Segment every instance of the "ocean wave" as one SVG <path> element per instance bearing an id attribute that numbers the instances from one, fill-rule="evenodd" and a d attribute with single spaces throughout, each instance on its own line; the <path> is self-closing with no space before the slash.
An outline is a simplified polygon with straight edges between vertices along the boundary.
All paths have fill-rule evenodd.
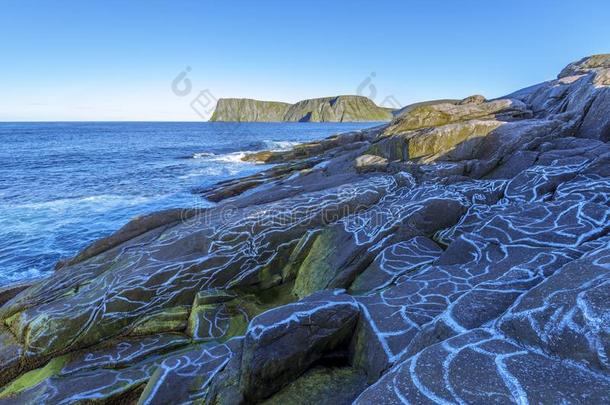
<path id="1" fill-rule="evenodd" d="M 216 154 L 208 152 L 202 152 L 198 153 L 194 153 L 191 157 L 191 158 L 196 159 L 208 158 L 210 157 L 217 156 Z"/>
<path id="2" fill-rule="evenodd" d="M 183 180 L 186 179 L 210 176 L 208 177 L 228 176 L 232 176 L 238 174 L 241 170 L 233 166 L 229 167 L 225 165 L 215 165 L 213 166 L 206 167 L 178 176 L 178 178 Z"/>
<path id="3" fill-rule="evenodd" d="M 114 195 L 107 194 L 103 195 L 95 195 L 79 197 L 57 199 L 48 201 L 9 205 L 10 208 L 25 209 L 44 209 L 61 210 L 80 205 L 92 205 L 98 209 L 103 209 L 103 207 L 122 205 L 137 205 L 145 203 L 151 200 L 151 197 L 127 195 Z"/>
<path id="4" fill-rule="evenodd" d="M 214 162 L 233 163 L 248 163 L 241 160 L 247 154 L 262 150 L 279 151 L 291 150 L 295 146 L 301 144 L 301 142 L 291 141 L 262 140 L 264 141 L 259 141 L 253 142 L 247 145 L 247 150 L 231 151 L 233 152 L 219 154 L 212 152 L 196 152 L 190 157 L 193 159 L 203 159 Z"/>
<path id="5" fill-rule="evenodd" d="M 34 267 L 28 268 L 22 268 L 17 271 L 10 272 L 6 273 L 0 273 L 0 286 L 7 286 L 19 282 L 25 282 L 40 279 L 46 275 L 48 275 L 48 270 Z"/>
<path id="6" fill-rule="evenodd" d="M 289 150 L 293 148 L 295 146 L 301 144 L 301 142 L 291 141 L 281 141 L 265 140 L 263 142 L 265 146 L 263 149 L 265 149 L 273 151 L 280 151 Z"/>
<path id="7" fill-rule="evenodd" d="M 204 159 L 211 162 L 226 163 L 248 163 L 241 160 L 249 153 L 252 153 L 252 151 L 241 151 L 239 152 L 235 152 L 224 154 L 217 155 L 217 154 L 205 152 L 197 153 L 193 154 L 192 159 Z"/>
<path id="8" fill-rule="evenodd" d="M 218 155 L 210 160 L 217 162 L 234 163 L 247 163 L 242 161 L 242 159 L 249 153 L 253 153 L 250 151 L 244 151 L 240 152 L 236 152 L 222 155 Z"/>

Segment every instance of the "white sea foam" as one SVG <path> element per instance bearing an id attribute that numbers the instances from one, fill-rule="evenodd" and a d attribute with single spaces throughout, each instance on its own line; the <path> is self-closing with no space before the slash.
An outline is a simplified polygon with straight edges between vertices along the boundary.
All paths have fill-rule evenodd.
<path id="1" fill-rule="evenodd" d="M 209 152 L 197 152 L 192 155 L 192 159 L 202 159 L 214 162 L 229 163 L 249 163 L 243 161 L 242 158 L 251 153 L 255 153 L 257 151 L 249 150 L 239 151 L 223 154 L 217 154 Z M 300 142 L 288 141 L 282 141 L 264 140 L 261 142 L 262 150 L 279 151 L 291 150 L 294 146 L 301 144 Z"/>
<path id="2" fill-rule="evenodd" d="M 247 163 L 242 161 L 242 159 L 249 153 L 253 153 L 250 151 L 242 151 L 238 152 L 235 152 L 222 155 L 219 155 L 212 158 L 210 160 L 215 162 L 234 163 Z"/>
<path id="3" fill-rule="evenodd" d="M 96 195 L 71 198 L 66 198 L 34 203 L 28 203 L 16 205 L 11 205 L 10 208 L 25 209 L 30 209 L 35 210 L 40 209 L 63 210 L 74 206 L 85 205 L 92 205 L 101 210 L 105 207 L 121 205 L 137 205 L 142 204 L 151 200 L 152 199 L 149 197 L 124 195 L 116 195 L 105 194 L 101 195 Z"/>
<path id="4" fill-rule="evenodd" d="M 278 151 L 289 150 L 293 148 L 295 146 L 300 144 L 300 142 L 288 141 L 280 141 L 266 140 L 262 142 L 266 145 L 266 149 L 273 151 Z"/>
<path id="5" fill-rule="evenodd" d="M 218 154 L 204 152 L 192 154 L 194 159 L 201 159 L 206 160 L 211 162 L 224 163 L 248 163 L 241 160 L 245 155 L 249 153 L 254 153 L 251 151 L 240 151 L 224 154 L 216 155 Z"/>
<path id="6" fill-rule="evenodd" d="M 215 156 L 217 156 L 213 153 L 205 152 L 201 152 L 199 153 L 194 153 L 192 156 L 193 159 L 203 159 Z"/>
<path id="7" fill-rule="evenodd" d="M 236 168 L 229 168 L 225 166 L 219 165 L 214 166 L 206 167 L 199 169 L 193 171 L 177 177 L 180 179 L 186 179 L 199 177 L 206 176 L 231 176 L 239 173 L 241 171 Z"/>
<path id="8" fill-rule="evenodd" d="M 10 272 L 6 274 L 0 274 L 0 286 L 9 285 L 13 283 L 39 279 L 49 273 L 44 271 L 38 268 L 31 267 L 26 269 L 22 269 L 18 272 Z"/>

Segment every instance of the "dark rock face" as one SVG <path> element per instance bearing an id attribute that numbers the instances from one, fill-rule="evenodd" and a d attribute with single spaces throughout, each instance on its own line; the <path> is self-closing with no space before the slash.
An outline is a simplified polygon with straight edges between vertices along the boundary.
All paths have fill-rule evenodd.
<path id="1" fill-rule="evenodd" d="M 355 400 L 359 393 L 363 391 L 367 385 L 366 376 L 362 372 L 350 367 L 314 367 L 272 397 L 262 403 L 266 405 L 271 405 L 275 404 L 279 405 L 292 404 L 315 405 L 327 403 L 329 398 L 332 398 L 332 403 L 338 405 L 349 405 Z"/>
<path id="2" fill-rule="evenodd" d="M 544 351 L 569 360 L 574 360 L 586 364 L 589 368 L 608 371 L 610 367 L 608 355 L 610 351 L 609 329 L 610 321 L 607 307 L 610 294 L 609 262 L 610 258 L 609 238 L 605 238 L 605 246 L 588 253 L 578 260 L 570 262 L 542 283 L 521 296 L 515 304 L 498 322 L 498 329 L 508 336 L 526 345 L 541 347 Z"/>
<path id="3" fill-rule="evenodd" d="M 566 68 L 559 78 L 490 102 L 481 96 L 416 104 L 400 111 L 390 124 L 305 144 L 286 152 L 264 152 L 247 158 L 277 164 L 261 174 L 222 183 L 200 193 L 218 204 L 205 210 L 170 210 L 135 219 L 113 235 L 94 243 L 74 258 L 61 263 L 53 276 L 29 286 L 15 286 L 0 292 L 0 396 L 0 403 L 77 403 L 86 402 L 235 404 L 240 403 L 610 403 L 610 149 L 607 126 L 610 68 L 604 55 L 582 60 Z"/>
<path id="4" fill-rule="evenodd" d="M 610 398 L 610 383 L 607 377 L 572 364 L 566 363 L 537 352 L 525 350 L 502 337 L 484 329 L 475 329 L 427 348 L 406 360 L 361 394 L 354 403 L 361 404 L 382 403 L 386 404 L 405 403 L 471 403 L 475 404 L 494 403 L 588 403 L 606 403 Z"/>
<path id="5" fill-rule="evenodd" d="M 345 341 L 354 326 L 360 310 L 353 298 L 338 291 L 327 291 L 314 294 L 296 303 L 277 308 L 260 315 L 251 322 L 246 333 L 243 349 L 240 380 L 244 396 L 249 400 L 254 401 L 266 398 L 309 368 L 316 361 Z"/>

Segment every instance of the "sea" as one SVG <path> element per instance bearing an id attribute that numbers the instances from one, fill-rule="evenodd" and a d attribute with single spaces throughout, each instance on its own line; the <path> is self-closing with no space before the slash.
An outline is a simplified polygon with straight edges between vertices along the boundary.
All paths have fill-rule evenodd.
<path id="1" fill-rule="evenodd" d="M 122 122 L 56 122 L 52 123 L 0 123 L 0 287 L 10 284 L 43 277 L 51 273 L 58 259 L 71 257 L 93 241 L 112 233 L 136 216 L 168 208 L 203 207 L 211 204 L 192 191 L 226 179 L 252 174 L 271 166 L 240 161 L 245 153 L 262 150 L 285 150 L 299 143 L 323 138 L 335 134 L 374 126 L 380 123 L 231 123 L 209 122 L 182 123 Z"/>

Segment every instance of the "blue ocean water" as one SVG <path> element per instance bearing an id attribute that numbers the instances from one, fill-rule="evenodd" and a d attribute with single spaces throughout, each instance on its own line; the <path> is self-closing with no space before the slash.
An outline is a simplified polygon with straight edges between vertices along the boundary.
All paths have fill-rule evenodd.
<path id="1" fill-rule="evenodd" d="M 288 148 L 297 143 L 321 138 L 338 133 L 372 126 L 376 123 L 203 123 L 0 123 L 0 286 L 13 282 L 40 277 L 51 272 L 57 259 L 71 256 L 94 240 L 110 234 L 135 216 L 172 207 L 204 206 L 208 204 L 190 191 L 194 188 L 209 185 L 224 179 L 250 174 L 270 166 L 241 162 L 240 157 L 247 151 Z"/>

